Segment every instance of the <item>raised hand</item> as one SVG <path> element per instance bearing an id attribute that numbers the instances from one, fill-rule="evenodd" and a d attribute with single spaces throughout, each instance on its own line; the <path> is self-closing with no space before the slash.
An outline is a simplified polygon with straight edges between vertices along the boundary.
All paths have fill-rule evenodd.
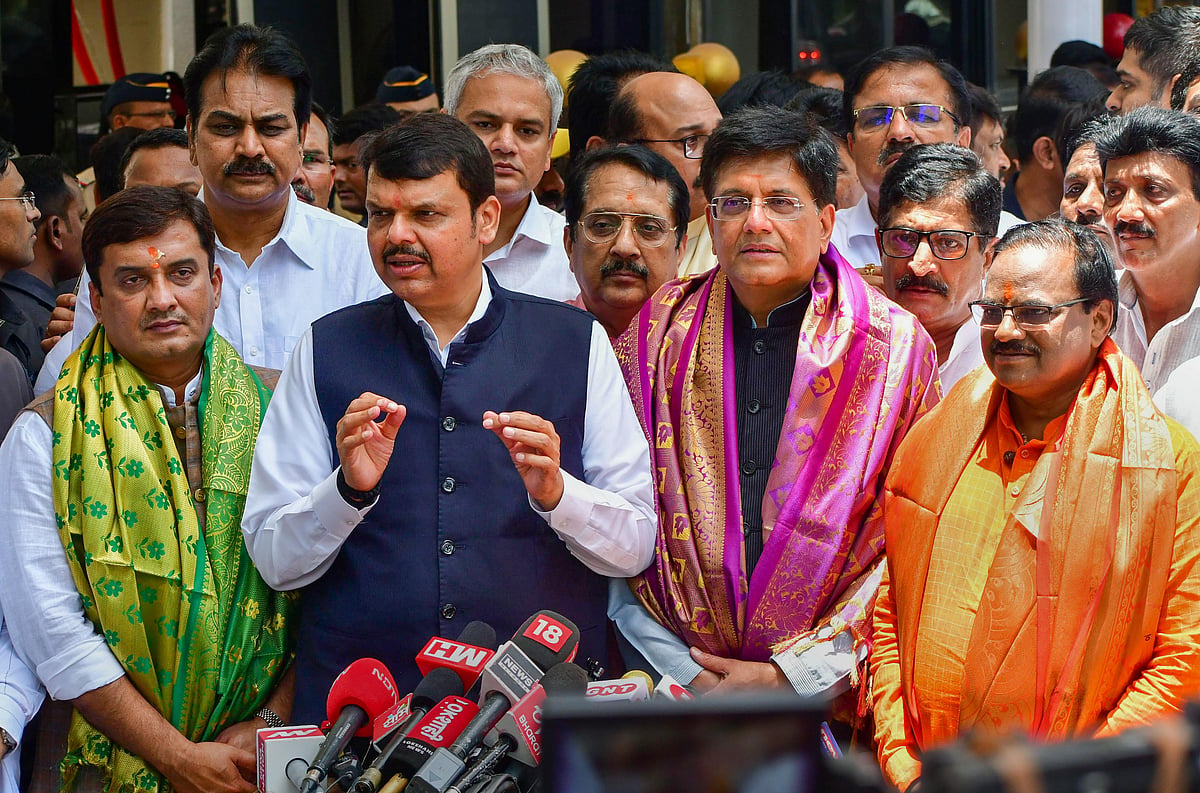
<path id="1" fill-rule="evenodd" d="M 560 440 L 552 423 L 538 416 L 521 411 L 499 413 L 488 411 L 483 414 L 483 426 L 496 434 L 507 448 L 518 473 L 521 477 L 532 500 L 544 511 L 552 511 L 561 499 L 564 486 L 560 466 Z"/>
<path id="2" fill-rule="evenodd" d="M 369 491 L 379 483 L 392 454 L 396 435 L 406 415 L 406 407 L 384 397 L 366 391 L 351 402 L 337 426 L 336 447 L 346 484 L 354 490 Z M 375 421 L 381 415 L 386 415 L 383 421 Z"/>

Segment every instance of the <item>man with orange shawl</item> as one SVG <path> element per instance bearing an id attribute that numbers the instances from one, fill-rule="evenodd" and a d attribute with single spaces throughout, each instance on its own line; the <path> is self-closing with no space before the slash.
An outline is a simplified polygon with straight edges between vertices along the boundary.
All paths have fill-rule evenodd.
<path id="1" fill-rule="evenodd" d="M 774 108 L 754 108 L 726 118 L 707 143 L 700 175 L 719 267 L 701 276 L 667 284 L 651 298 L 616 346 L 642 426 L 651 442 L 659 521 L 656 558 L 646 573 L 614 587 L 610 613 L 624 636 L 656 669 L 698 689 L 791 685 L 805 694 L 849 689 L 865 652 L 872 606 L 882 568 L 882 524 L 877 502 L 888 465 L 903 434 L 938 396 L 935 346 L 913 317 L 869 288 L 828 243 L 834 217 L 837 153 L 831 136 L 802 117 Z"/>
<path id="2" fill-rule="evenodd" d="M 1015 228 L 996 246 L 981 300 L 973 303 L 988 367 L 966 377 L 905 439 L 888 474 L 884 502 L 888 563 L 876 610 L 871 689 L 881 765 L 890 782 L 906 790 L 920 774 L 920 752 L 969 730 L 984 737 L 1019 730 L 1043 740 L 1108 735 L 1177 710 L 1200 689 L 1200 576 L 1195 569 L 1200 550 L 1200 447 L 1187 432 L 1156 409 L 1136 367 L 1108 337 L 1114 324 L 1119 294 L 1109 254 L 1092 231 L 1054 219 Z"/>

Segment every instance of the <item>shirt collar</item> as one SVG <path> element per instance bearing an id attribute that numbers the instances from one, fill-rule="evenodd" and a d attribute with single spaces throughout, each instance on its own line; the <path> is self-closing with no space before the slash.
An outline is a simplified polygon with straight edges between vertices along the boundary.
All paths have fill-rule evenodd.
<path id="1" fill-rule="evenodd" d="M 401 301 L 410 318 L 416 323 L 429 347 L 438 357 L 444 366 L 447 362 L 449 349 L 452 344 L 464 338 L 468 329 L 475 322 L 483 317 L 492 299 L 492 293 L 486 272 L 482 280 L 481 291 L 474 308 L 466 323 L 445 346 L 441 347 L 436 334 L 430 325 L 413 306 L 406 301 Z"/>
<path id="2" fill-rule="evenodd" d="M 810 294 L 810 289 L 806 288 L 803 293 L 792 300 L 775 308 L 768 315 L 766 327 L 785 327 L 798 325 L 802 322 L 808 306 Z M 754 328 L 759 328 L 754 318 L 746 308 L 733 295 L 733 316 L 736 324 L 743 327 Z"/>
<path id="3" fill-rule="evenodd" d="M 1138 303 L 1138 296 L 1132 273 L 1129 269 L 1123 269 L 1118 274 L 1118 300 L 1124 308 L 1130 311 L 1136 311 Z M 1200 306 L 1200 290 L 1197 290 L 1189 310 L 1184 316 L 1194 313 Z"/>
<path id="4" fill-rule="evenodd" d="M 326 212 L 300 202 L 294 191 L 289 187 L 285 214 L 280 228 L 274 237 L 263 248 L 264 252 L 278 242 L 284 244 L 307 268 L 315 270 L 320 258 L 318 242 L 314 237 L 311 224 L 306 211 Z M 218 247 L 229 252 L 236 253 L 223 244 L 218 234 L 217 241 Z M 203 187 L 198 198 L 204 201 L 204 192 Z"/>
<path id="5" fill-rule="evenodd" d="M 54 288 L 35 276 L 23 270 L 13 270 L 3 276 L 3 281 L 15 289 L 30 295 L 48 307 L 52 308 L 56 305 L 57 294 Z"/>
<path id="6" fill-rule="evenodd" d="M 185 403 L 191 403 L 197 398 L 200 388 L 204 371 L 203 364 L 200 369 L 194 377 L 189 381 L 185 387 Z M 176 408 L 175 392 L 172 388 L 156 383 L 156 387 L 160 390 L 165 407 L 170 408 Z"/>
<path id="7" fill-rule="evenodd" d="M 846 220 L 848 224 L 848 238 L 868 236 L 874 239 L 877 224 L 870 211 L 868 198 L 864 196 L 858 203 L 846 211 Z"/>
<path id="8" fill-rule="evenodd" d="M 550 247 L 556 242 L 548 215 L 554 212 L 542 206 L 537 202 L 535 195 L 531 193 L 527 207 L 512 237 L 507 244 L 487 257 L 485 261 L 505 258 L 509 256 L 518 239 L 523 238 L 529 239 L 544 247 Z M 562 245 L 561 231 L 557 243 Z"/>

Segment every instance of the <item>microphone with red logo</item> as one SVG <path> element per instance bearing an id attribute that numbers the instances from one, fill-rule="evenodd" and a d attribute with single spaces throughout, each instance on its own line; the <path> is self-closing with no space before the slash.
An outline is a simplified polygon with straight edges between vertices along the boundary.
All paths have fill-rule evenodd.
<path id="1" fill-rule="evenodd" d="M 664 674 L 661 678 L 653 693 L 653 699 L 660 699 L 675 700 L 677 701 L 694 699 L 694 697 L 687 688 L 672 677 Z"/>
<path id="2" fill-rule="evenodd" d="M 632 670 L 619 679 L 596 681 L 588 683 L 585 696 L 589 699 L 595 701 L 626 701 L 635 702 L 646 701 L 650 699 L 654 689 L 650 676 L 639 670 Z"/>
<path id="3" fill-rule="evenodd" d="M 519 628 L 510 641 L 502 645 L 486 667 L 480 680 L 481 694 L 479 713 L 449 747 L 437 749 L 408 784 L 411 793 L 444 793 L 465 770 L 465 759 L 502 716 L 531 691 L 547 669 L 559 663 L 572 660 L 578 648 L 579 632 L 574 623 L 553 611 L 540 611 L 532 616 Z"/>
<path id="4" fill-rule="evenodd" d="M 299 787 L 301 793 L 316 793 L 333 765 L 355 735 L 365 737 L 370 735 L 372 721 L 399 701 L 397 690 L 391 674 L 382 663 L 374 659 L 365 658 L 354 661 L 335 679 L 327 699 L 327 715 L 333 725 L 309 767 Z"/>
<path id="5" fill-rule="evenodd" d="M 388 714 L 376 721 L 376 746 L 382 746 L 379 753 L 353 784 L 352 793 L 373 793 L 380 785 L 396 753 L 405 749 L 403 742 L 437 703 L 461 695 L 474 684 L 485 664 L 495 653 L 496 631 L 484 621 L 473 621 L 466 626 L 457 640 L 431 639 L 417 656 L 417 663 L 424 676 L 409 697 L 407 717 L 397 714 Z M 431 746 L 424 756 L 407 770 L 410 775 L 437 746 Z M 396 724 L 387 724 L 392 715 Z M 437 660 L 446 664 L 439 667 Z M 456 737 L 460 729 L 450 737 Z"/>
<path id="6" fill-rule="evenodd" d="M 540 733 L 543 703 L 547 697 L 584 695 L 588 685 L 588 673 L 576 664 L 565 662 L 551 667 L 537 684 L 502 717 L 485 738 L 491 747 L 475 757 L 446 793 L 461 793 L 488 775 L 502 762 L 509 757 L 526 766 L 535 767 L 540 764 L 541 752 Z"/>

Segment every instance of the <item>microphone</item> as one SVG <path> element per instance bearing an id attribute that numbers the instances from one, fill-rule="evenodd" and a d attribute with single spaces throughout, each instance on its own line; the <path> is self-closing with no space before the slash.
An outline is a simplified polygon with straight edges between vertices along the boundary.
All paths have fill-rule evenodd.
<path id="1" fill-rule="evenodd" d="M 535 767 L 539 765 L 541 755 L 540 732 L 543 702 L 549 696 L 582 696 L 587 688 L 588 673 L 574 663 L 564 662 L 551 667 L 537 684 L 503 716 L 487 736 L 492 747 L 478 755 L 446 793 L 461 793 L 490 773 L 501 762 L 508 756 L 526 766 Z"/>
<path id="2" fill-rule="evenodd" d="M 300 793 L 316 793 L 337 759 L 345 749 L 354 735 L 365 737 L 370 735 L 372 720 L 398 702 L 397 690 L 391 674 L 380 661 L 365 657 L 353 662 L 335 679 L 327 699 L 327 714 L 333 725 L 309 767 L 300 786 Z"/>
<path id="3" fill-rule="evenodd" d="M 694 699 L 694 697 L 685 687 L 672 677 L 664 674 L 661 678 L 653 693 L 654 699 L 664 699 L 677 701 Z"/>
<path id="4" fill-rule="evenodd" d="M 567 618 L 545 609 L 531 616 L 499 650 L 484 670 L 480 679 L 481 695 L 479 713 L 449 747 L 437 750 L 410 781 L 408 787 L 412 793 L 443 793 L 465 769 L 465 758 L 482 740 L 485 735 L 506 712 L 532 689 L 545 670 L 558 663 L 572 660 L 578 648 L 579 634 L 577 626 Z"/>
<path id="5" fill-rule="evenodd" d="M 489 659 L 495 654 L 496 638 L 495 630 L 485 622 L 473 621 L 466 626 L 456 641 L 433 638 L 417 656 L 417 663 L 424 676 L 413 692 L 407 698 L 409 705 L 406 712 L 394 712 L 378 720 L 375 726 L 376 744 L 380 752 L 353 784 L 353 793 L 374 793 L 382 782 L 384 769 L 398 751 L 412 749 L 403 745 L 403 741 L 435 704 L 453 696 L 460 696 L 474 683 L 480 671 L 473 671 L 475 659 L 482 657 Z M 416 770 L 435 747 L 432 748 L 409 768 L 409 773 Z M 440 658 L 447 661 L 447 666 L 439 666 L 433 661 Z"/>
<path id="6" fill-rule="evenodd" d="M 646 701 L 650 699 L 653 691 L 653 687 L 648 674 L 635 670 L 625 674 L 621 679 L 598 681 L 588 683 L 585 696 L 589 699 L 595 701 L 626 701 L 635 702 Z"/>

